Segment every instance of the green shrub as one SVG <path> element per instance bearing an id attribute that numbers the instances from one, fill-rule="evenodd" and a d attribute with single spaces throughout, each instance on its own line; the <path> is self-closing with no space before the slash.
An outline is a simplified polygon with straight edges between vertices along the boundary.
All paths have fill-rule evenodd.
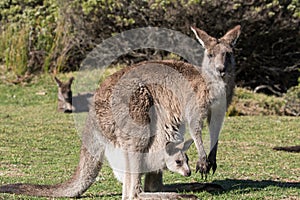
<path id="1" fill-rule="evenodd" d="M 236 88 L 234 97 L 232 103 L 229 107 L 227 113 L 228 116 L 250 115 L 281 115 L 281 116 L 286 114 L 285 109 L 286 105 L 286 101 L 285 99 L 281 97 L 271 96 L 265 94 L 259 93 L 255 93 L 252 91 L 242 88 Z"/>
<path id="2" fill-rule="evenodd" d="M 1 41 L 0 52 L 2 52 L 2 58 L 8 68 L 14 71 L 17 75 L 21 75 L 23 74 L 27 71 L 28 55 L 28 44 L 29 28 L 25 26 L 21 27 L 11 26 L 9 26 L 6 30 L 2 32 L 0 37 Z"/>
<path id="3" fill-rule="evenodd" d="M 30 73 L 42 71 L 44 64 L 45 58 L 52 47 L 54 38 L 53 34 L 56 26 L 57 14 L 58 8 L 55 0 L 39 1 L 41 0 L 33 0 L 17 1 L 3 0 L 0 4 L 0 17 L 2 26 L 1 31 L 0 43 L 2 44 L 0 47 L 1 55 L 1 59 L 5 64 L 7 68 L 13 70 L 15 73 L 20 75 L 26 72 Z"/>
<path id="4" fill-rule="evenodd" d="M 285 109 L 285 114 L 287 115 L 296 116 L 300 116 L 300 83 L 299 81 L 299 85 L 293 87 L 288 90 L 284 97 L 287 103 L 286 102 Z"/>
<path id="5" fill-rule="evenodd" d="M 53 71 L 51 72 L 77 70 L 85 56 L 99 43 L 115 34 L 130 29 L 151 26 L 163 27 L 179 31 L 192 37 L 189 26 L 194 25 L 205 30 L 212 35 L 218 37 L 222 35 L 230 28 L 237 24 L 242 24 L 242 34 L 237 45 L 236 57 L 238 69 L 237 81 L 239 86 L 254 88 L 261 85 L 267 85 L 277 92 L 286 92 L 288 88 L 298 84 L 297 80 L 300 75 L 298 62 L 300 42 L 299 38 L 300 4 L 298 0 L 284 1 L 274 0 L 248 1 L 235 0 L 231 1 L 227 0 L 222 1 L 216 0 L 141 0 L 46 0 L 1 0 L 0 7 L 1 33 L 9 31 L 9 26 L 26 27 L 30 29 L 28 38 L 29 42 L 27 50 L 27 71 L 31 72 L 42 71 Z M 3 38 L 0 38 L 1 61 L 5 62 L 3 58 L 9 54 L 7 45 L 3 45 Z M 11 69 L 12 63 L 6 62 L 7 67 Z M 13 38 L 6 38 L 9 42 Z"/>

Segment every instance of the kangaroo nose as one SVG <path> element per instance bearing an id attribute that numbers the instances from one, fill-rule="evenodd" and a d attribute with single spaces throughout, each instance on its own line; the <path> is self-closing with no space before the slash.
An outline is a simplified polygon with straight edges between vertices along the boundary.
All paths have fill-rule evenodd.
<path id="1" fill-rule="evenodd" d="M 72 110 L 66 109 L 65 111 L 64 109 L 64 113 L 72 113 Z"/>
<path id="2" fill-rule="evenodd" d="M 187 177 L 191 176 L 191 171 L 190 170 L 186 172 L 185 176 Z"/>
<path id="3" fill-rule="evenodd" d="M 217 65 L 217 69 L 220 73 L 221 77 L 225 76 L 226 68 L 225 66 L 220 64 L 221 65 Z"/>
<path id="4" fill-rule="evenodd" d="M 224 65 L 223 64 L 220 64 L 216 65 L 217 70 L 221 72 L 225 71 L 224 70 Z"/>

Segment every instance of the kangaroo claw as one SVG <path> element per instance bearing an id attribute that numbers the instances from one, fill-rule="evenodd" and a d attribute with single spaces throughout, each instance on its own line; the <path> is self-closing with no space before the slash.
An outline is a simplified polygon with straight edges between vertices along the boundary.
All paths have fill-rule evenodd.
<path id="1" fill-rule="evenodd" d="M 203 175 L 204 175 L 206 180 L 207 176 L 208 172 L 209 174 L 209 164 L 206 158 L 203 160 L 199 160 L 196 165 L 196 174 L 199 171 L 201 175 L 202 180 L 203 179 Z"/>
<path id="2" fill-rule="evenodd" d="M 208 175 L 210 171 L 212 168 L 212 174 L 214 174 L 217 168 L 217 165 L 215 156 L 212 156 L 215 154 L 211 154 L 205 159 L 199 160 L 196 165 L 196 174 L 198 171 L 201 175 L 202 180 L 204 176 L 205 181 L 207 178 L 207 173 Z"/>

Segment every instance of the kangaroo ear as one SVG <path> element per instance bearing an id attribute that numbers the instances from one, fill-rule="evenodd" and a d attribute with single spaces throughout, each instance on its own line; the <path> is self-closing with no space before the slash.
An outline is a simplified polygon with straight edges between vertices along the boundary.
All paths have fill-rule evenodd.
<path id="1" fill-rule="evenodd" d="M 191 29 L 195 35 L 197 39 L 203 47 L 204 48 L 206 49 L 213 45 L 217 43 L 217 39 L 208 35 L 206 32 L 195 27 L 191 27 Z"/>
<path id="2" fill-rule="evenodd" d="M 55 80 L 59 88 L 62 84 L 62 83 L 57 77 L 54 77 Z"/>
<path id="3" fill-rule="evenodd" d="M 166 145 L 165 149 L 166 153 L 170 156 L 174 154 L 175 152 L 176 154 L 176 144 L 173 142 L 167 142 Z"/>
<path id="4" fill-rule="evenodd" d="M 230 30 L 221 38 L 220 39 L 221 42 L 224 42 L 228 44 L 233 47 L 236 43 L 236 42 L 239 37 L 241 33 L 241 26 L 239 25 L 235 26 L 234 28 Z"/>
<path id="5" fill-rule="evenodd" d="M 71 85 L 74 79 L 74 77 L 71 77 L 69 80 L 69 85 Z"/>
<path id="6" fill-rule="evenodd" d="M 184 147 L 183 145 L 182 151 L 186 152 L 194 141 L 193 139 L 190 139 L 184 142 Z"/>

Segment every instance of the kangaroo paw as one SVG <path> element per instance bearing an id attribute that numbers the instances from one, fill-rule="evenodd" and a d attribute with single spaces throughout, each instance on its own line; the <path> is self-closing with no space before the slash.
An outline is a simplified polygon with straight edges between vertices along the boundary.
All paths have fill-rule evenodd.
<path id="1" fill-rule="evenodd" d="M 206 180 L 207 176 L 208 172 L 209 174 L 209 164 L 207 159 L 205 156 L 205 159 L 201 159 L 197 162 L 196 167 L 196 174 L 199 171 L 201 175 L 202 180 L 203 179 L 203 175 L 204 175 Z"/>

